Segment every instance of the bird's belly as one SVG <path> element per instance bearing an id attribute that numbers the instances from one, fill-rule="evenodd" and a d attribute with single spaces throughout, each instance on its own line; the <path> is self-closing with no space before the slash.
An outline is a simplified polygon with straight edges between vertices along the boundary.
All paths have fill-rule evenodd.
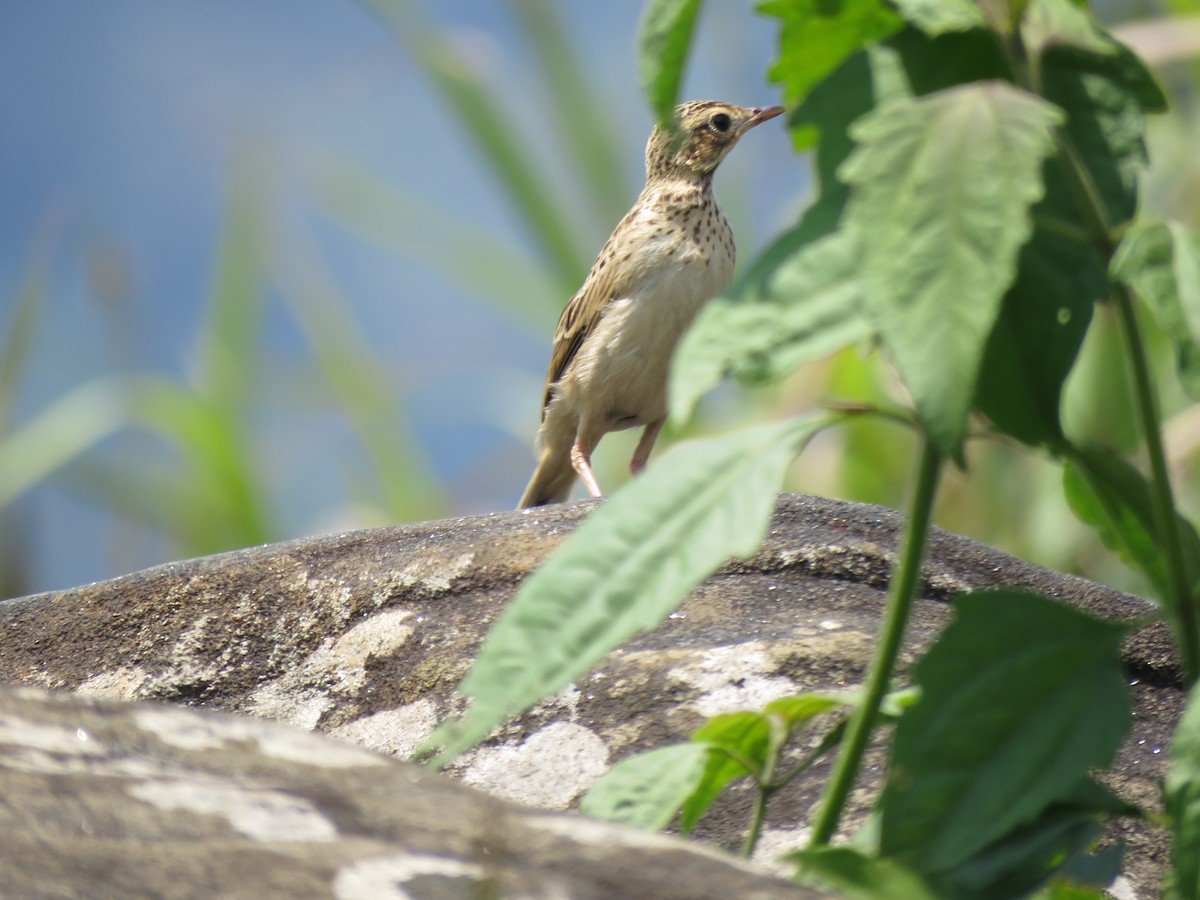
<path id="1" fill-rule="evenodd" d="M 705 302 L 728 284 L 728 275 L 702 265 L 674 267 L 634 296 L 614 301 L 581 352 L 576 376 L 594 414 L 603 418 L 607 430 L 620 430 L 664 418 L 667 410 L 666 395 L 670 362 L 679 340 Z"/>

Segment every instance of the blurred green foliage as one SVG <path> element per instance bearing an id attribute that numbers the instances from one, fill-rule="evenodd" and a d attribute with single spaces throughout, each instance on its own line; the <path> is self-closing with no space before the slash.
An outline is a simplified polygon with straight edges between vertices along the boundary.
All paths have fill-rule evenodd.
<path id="1" fill-rule="evenodd" d="M 48 478 L 124 517 L 167 535 L 172 555 L 183 558 L 280 538 L 280 498 L 270 493 L 253 427 L 254 409 L 264 403 L 261 324 L 273 291 L 312 349 L 306 370 L 293 376 L 301 385 L 319 384 L 356 435 L 368 464 L 353 471 L 355 516 L 360 525 L 434 517 L 449 512 L 447 493 L 411 431 L 401 394 L 387 376 L 388 362 L 375 356 L 348 298 L 310 234 L 276 234 L 269 165 L 247 152 L 229 180 L 226 220 L 196 347 L 199 365 L 191 379 L 128 376 L 84 383 L 20 422 L 10 412 L 30 362 L 26 352 L 48 306 L 46 269 L 54 242 L 51 231 L 33 241 L 22 285 L 0 324 L 0 597 L 26 590 L 24 531 L 11 503 Z M 320 213 L 361 239 L 427 264 L 546 337 L 592 259 L 591 236 L 612 226 L 636 190 L 622 174 L 618 149 L 645 139 L 586 112 L 602 106 L 574 47 L 587 37 L 569 33 L 561 7 L 550 0 L 508 0 L 508 12 L 523 32 L 559 144 L 553 148 L 581 189 L 568 198 L 550 189 L 535 163 L 546 154 L 519 129 L 505 128 L 512 99 L 485 79 L 416 0 L 360 0 L 387 27 L 442 98 L 536 243 L 540 258 L 533 266 L 505 239 L 413 197 L 360 166 L 342 159 L 328 160 L 312 185 Z M 1073 518 L 1060 491 L 1057 464 L 997 439 L 968 443 L 969 480 L 948 472 L 936 514 L 938 524 L 1041 564 L 1137 591 L 1146 586 L 1102 549 L 1093 533 Z M 727 386 L 702 403 L 699 418 L 665 436 L 722 432 L 848 397 L 900 401 L 900 383 L 876 354 L 847 349 L 770 388 L 742 391 Z M 895 440 L 895 424 L 865 416 L 819 437 L 790 473 L 788 488 L 899 507 L 910 443 Z M 1171 111 L 1151 123 L 1151 167 L 1141 191 L 1148 209 L 1200 228 L 1200 62 L 1195 57 L 1165 62 L 1156 70 L 1171 99 Z M 1066 426 L 1134 451 L 1121 354 L 1111 324 L 1101 310 L 1064 392 Z M 1200 475 L 1193 466 L 1200 439 L 1200 413 L 1177 387 L 1168 336 L 1152 332 L 1170 458 L 1181 508 L 1200 509 Z M 169 466 L 150 470 L 97 461 L 96 444 L 125 429 L 139 429 L 171 449 Z M 602 483 L 616 485 L 623 479 L 624 435 L 597 462 Z M 1174 16 L 1200 13 L 1196 0 L 1169 0 Z M 1100 11 L 1113 21 L 1127 13 L 1111 4 Z M 1153 65 L 1155 52 L 1138 48 Z"/>

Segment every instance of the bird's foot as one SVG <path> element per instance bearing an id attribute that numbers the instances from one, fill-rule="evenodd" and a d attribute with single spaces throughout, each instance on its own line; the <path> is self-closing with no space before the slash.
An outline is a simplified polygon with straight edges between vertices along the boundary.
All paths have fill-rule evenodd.
<path id="1" fill-rule="evenodd" d="M 592 470 L 590 462 L 590 450 L 577 442 L 572 447 L 570 455 L 572 466 L 583 482 L 591 497 L 598 498 L 603 495 Z"/>

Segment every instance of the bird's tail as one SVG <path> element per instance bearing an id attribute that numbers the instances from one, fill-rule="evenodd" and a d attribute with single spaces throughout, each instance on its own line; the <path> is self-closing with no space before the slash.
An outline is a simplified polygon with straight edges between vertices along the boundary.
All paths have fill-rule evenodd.
<path id="1" fill-rule="evenodd" d="M 576 479 L 576 474 L 570 460 L 571 438 L 564 442 L 549 440 L 540 448 L 538 464 L 520 500 L 518 508 L 522 509 L 566 501 L 569 497 Z"/>

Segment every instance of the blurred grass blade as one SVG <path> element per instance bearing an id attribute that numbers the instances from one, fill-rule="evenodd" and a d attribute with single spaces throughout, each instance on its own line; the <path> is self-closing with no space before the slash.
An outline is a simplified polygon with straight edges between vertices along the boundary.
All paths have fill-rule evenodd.
<path id="1" fill-rule="evenodd" d="M 258 383 L 257 355 L 264 302 L 262 292 L 265 254 L 270 238 L 265 212 L 268 202 L 266 185 L 268 178 L 265 159 L 252 150 L 243 150 L 241 157 L 235 160 L 228 186 L 227 206 L 213 280 L 206 305 L 207 317 L 199 339 L 198 366 L 199 389 L 232 420 L 242 420 L 253 392 L 247 389 Z"/>
<path id="2" fill-rule="evenodd" d="M 619 151 L 613 138 L 618 132 L 611 127 L 614 113 L 603 105 L 596 93 L 590 89 L 570 34 L 563 24 L 560 11 L 563 5 L 552 0 L 510 0 L 510 5 L 524 28 L 541 71 L 539 80 L 548 93 L 554 114 L 553 119 L 559 131 L 577 180 L 585 189 L 596 212 L 595 220 L 606 229 L 622 217 L 634 192 L 622 172 Z"/>
<path id="3" fill-rule="evenodd" d="M 674 123 L 674 108 L 677 103 L 685 67 L 701 5 L 701 0 L 647 0 L 639 27 L 638 50 L 642 89 L 658 122 L 667 125 Z"/>
<path id="4" fill-rule="evenodd" d="M 415 438 L 407 428 L 401 397 L 390 389 L 390 375 L 356 325 L 354 314 L 324 263 L 322 253 L 311 236 L 295 234 L 281 251 L 272 274 L 284 301 L 303 330 L 340 405 L 373 465 L 387 513 L 396 521 L 413 521 L 439 515 L 446 508 L 437 481 Z"/>
<path id="5" fill-rule="evenodd" d="M 252 453 L 249 432 L 250 404 L 259 381 L 257 358 L 262 324 L 265 256 L 270 237 L 265 211 L 268 205 L 269 173 L 266 154 L 261 148 L 243 147 L 235 160 L 228 187 L 227 207 L 213 280 L 206 308 L 208 313 L 199 340 L 196 396 L 163 381 L 143 392 L 139 405 L 148 425 L 179 444 L 192 470 L 183 477 L 203 482 L 226 513 L 211 520 L 212 532 L 185 550 L 198 553 L 267 542 L 272 538 L 265 499 Z"/>
<path id="6" fill-rule="evenodd" d="M 512 127 L 513 120 L 477 71 L 473 61 L 427 21 L 418 4 L 410 0 L 360 0 L 364 6 L 375 13 L 389 28 L 434 85 L 495 173 L 546 255 L 564 291 L 573 291 L 585 276 L 587 262 L 576 241 L 570 211 L 554 195 L 527 148 L 516 141 L 522 130 Z"/>
<path id="7" fill-rule="evenodd" d="M 731 557 L 746 557 L 756 550 L 770 519 L 780 481 L 800 445 L 831 420 L 827 417 L 811 417 L 755 428 L 718 438 L 679 445 L 641 476 L 598 507 L 551 558 L 525 580 L 520 591 L 491 630 L 472 667 L 458 689 L 473 702 L 462 720 L 444 723 L 426 745 L 444 747 L 435 764 L 442 764 L 482 740 L 493 727 L 584 673 L 604 655 L 637 632 L 660 622 L 694 587 Z"/>
<path id="8" fill-rule="evenodd" d="M 26 269 L 26 273 L 11 314 L 4 326 L 7 334 L 0 349 L 0 436 L 4 433 L 14 398 L 26 365 L 41 311 L 46 306 L 47 275 L 49 263 L 49 239 L 44 237 L 34 243 Z"/>
<path id="9" fill-rule="evenodd" d="M 323 210 L 374 244 L 398 256 L 419 261 L 499 309 L 535 326 L 539 332 L 549 327 L 564 301 L 557 281 L 546 273 L 544 266 L 531 262 L 518 246 L 496 239 L 494 235 L 398 189 L 393 183 L 348 161 L 330 160 L 323 163 L 317 174 L 317 190 Z"/>
<path id="10" fill-rule="evenodd" d="M 72 391 L 52 404 L 28 423 L 0 441 L 0 508 L 103 439 L 128 423 L 126 378 L 94 380 Z"/>
<path id="11" fill-rule="evenodd" d="M 203 555 L 237 547 L 251 546 L 268 542 L 274 537 L 264 512 L 265 499 L 247 449 L 243 422 L 224 407 L 182 385 L 164 378 L 144 377 L 135 382 L 133 414 L 139 424 L 178 447 L 186 463 L 177 478 L 188 485 L 205 516 L 194 510 L 187 515 L 194 527 L 188 529 L 170 529 L 185 553 Z"/>

